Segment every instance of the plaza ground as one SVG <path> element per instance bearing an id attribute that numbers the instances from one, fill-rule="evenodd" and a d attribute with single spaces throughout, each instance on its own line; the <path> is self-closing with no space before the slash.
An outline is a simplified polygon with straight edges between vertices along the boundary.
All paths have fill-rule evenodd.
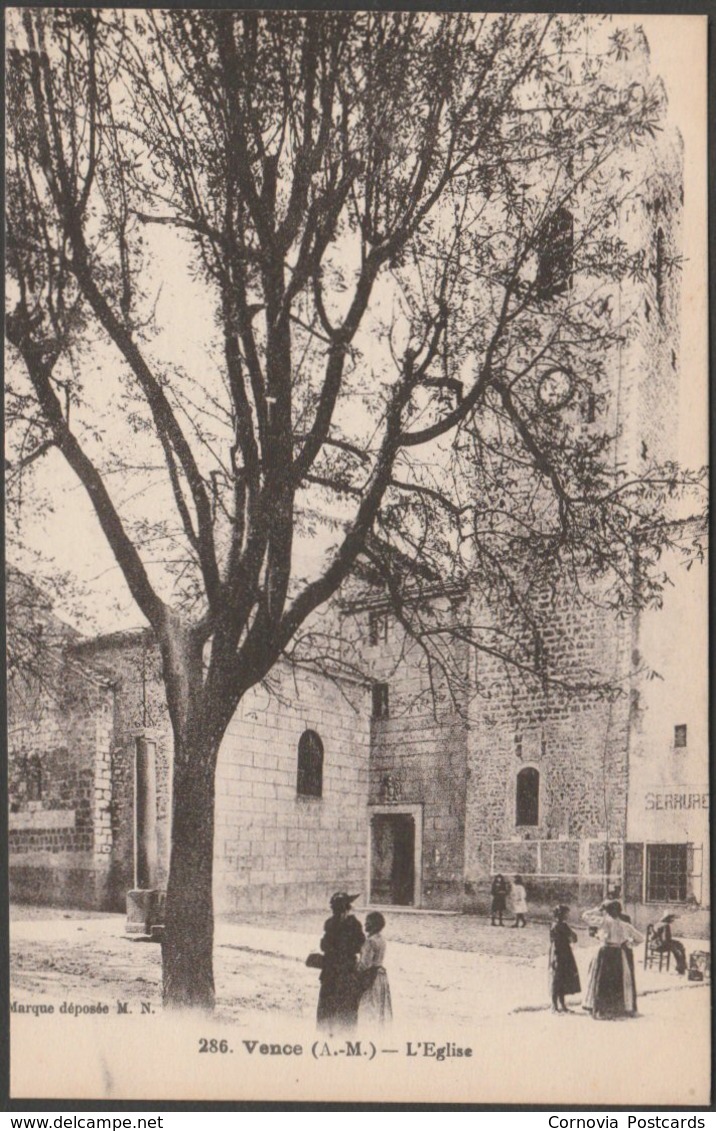
<path id="1" fill-rule="evenodd" d="M 595 1022 L 579 1008 L 579 995 L 571 1001 L 574 1013 L 555 1016 L 550 1012 L 547 985 L 548 924 L 531 922 L 526 929 L 498 928 L 475 916 L 387 913 L 388 967 L 396 1021 L 391 1045 L 407 1041 L 474 1047 L 473 1060 L 444 1068 L 436 1084 L 449 1079 L 467 1102 L 508 1102 L 520 1095 L 547 1103 L 708 1103 L 710 986 L 689 982 L 672 971 L 644 970 L 636 952 L 640 1017 L 619 1023 Z M 133 1017 L 143 1008 L 161 1016 L 161 948 L 125 936 L 123 916 L 16 907 L 11 914 L 11 981 L 13 1001 L 29 1004 L 72 1002 L 76 1004 L 107 1002 L 115 1014 L 117 1002 L 128 1003 Z M 317 971 L 305 967 L 306 954 L 317 948 L 325 915 L 318 911 L 272 916 L 246 915 L 239 921 L 217 923 L 215 957 L 217 1008 L 210 1030 L 233 1035 L 239 1043 L 255 1034 L 312 1034 L 318 988 Z M 390 1082 L 415 1096 L 436 1070 L 428 1060 L 406 1062 L 402 1056 L 391 1063 Z M 583 986 L 595 944 L 581 928 L 576 953 Z M 249 1088 L 219 1074 L 211 1085 L 214 1097 L 239 1098 L 223 1088 Z M 12 1016 L 14 1031 L 28 1041 L 38 1019 Z M 688 951 L 707 947 L 702 939 L 684 940 Z M 328 1077 L 325 1073 L 310 1086 L 320 1090 Z M 78 1018 L 72 1031 L 79 1040 L 82 1025 Z M 286 1076 L 288 1094 L 299 1084 Z M 349 1095 L 351 1086 L 342 1081 L 342 1094 Z"/>

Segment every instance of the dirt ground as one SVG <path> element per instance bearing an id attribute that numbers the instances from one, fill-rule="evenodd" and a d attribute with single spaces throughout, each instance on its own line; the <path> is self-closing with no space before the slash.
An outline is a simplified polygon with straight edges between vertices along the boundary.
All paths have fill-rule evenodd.
<path id="1" fill-rule="evenodd" d="M 476 916 L 399 912 L 389 915 L 384 934 L 389 943 L 389 968 L 396 1011 L 408 1020 L 429 1020 L 447 1015 L 462 1023 L 474 1023 L 477 1018 L 549 1008 L 547 981 L 548 925 L 530 922 L 526 929 L 499 928 Z M 42 994 L 54 999 L 72 993 L 77 1000 L 89 1000 L 97 995 L 124 1000 L 160 1000 L 161 947 L 126 935 L 122 915 L 14 906 L 11 911 L 11 964 L 13 995 Z M 317 992 L 317 971 L 305 968 L 305 956 L 317 948 L 325 916 L 318 911 L 304 911 L 262 916 L 248 915 L 217 923 L 215 961 L 218 1015 L 227 1020 L 262 1011 L 308 1020 L 313 1014 Z M 639 969 L 638 982 L 642 996 L 700 988 L 671 972 Z M 577 950 L 583 986 L 595 944 L 586 931 L 579 928 Z M 688 951 L 705 947 L 702 940 L 685 940 Z"/>
<path id="2" fill-rule="evenodd" d="M 123 916 L 25 907 L 12 908 L 12 982 L 15 995 L 40 992 L 53 998 L 71 993 L 78 1001 L 108 995 L 119 1000 L 158 1000 L 161 980 L 160 947 L 125 936 Z M 465 985 L 474 986 L 480 999 L 492 997 L 493 979 L 475 979 L 475 954 L 482 965 L 491 956 L 502 974 L 509 972 L 513 988 L 509 1005 L 520 1005 L 520 984 L 527 993 L 528 973 L 537 957 L 547 955 L 546 927 L 536 926 L 521 930 L 488 927 L 482 920 L 457 915 L 395 914 L 386 933 L 390 940 L 393 995 L 401 1004 L 402 1015 L 423 1019 L 445 1015 L 445 994 L 455 998 L 453 1005 L 459 1019 L 468 1019 L 478 1004 L 473 991 L 465 995 Z M 300 912 L 262 917 L 254 915 L 217 924 L 215 962 L 218 1016 L 228 1020 L 263 1011 L 299 1018 L 312 1017 L 317 994 L 317 972 L 304 968 L 306 954 L 317 948 L 325 916 L 319 912 Z M 453 951 L 449 972 L 435 951 Z M 487 999 L 479 1007 L 488 1009 Z"/>
<path id="3" fill-rule="evenodd" d="M 480 918 L 454 915 L 396 913 L 387 916 L 388 968 L 396 1022 L 394 1032 L 411 1040 L 470 1041 L 481 1049 L 480 1098 L 506 1101 L 506 1073 L 515 1072 L 512 1056 L 535 1087 L 571 1103 L 560 1080 L 565 1071 L 578 1096 L 585 1063 L 592 1064 L 595 1088 L 607 1088 L 612 1102 L 640 1102 L 637 1093 L 651 1096 L 650 1103 L 701 1103 L 708 1094 L 710 987 L 690 982 L 671 971 L 643 970 L 637 956 L 640 1017 L 625 1023 L 596 1023 L 579 1008 L 580 998 L 571 999 L 572 1015 L 552 1016 L 547 991 L 547 924 L 529 924 L 526 929 L 494 928 Z M 23 1003 L 108 1003 L 113 1014 L 122 1001 L 135 1016 L 144 1008 L 161 1015 L 161 958 L 159 945 L 131 940 L 125 933 L 123 916 L 15 907 L 11 916 L 11 984 L 13 1001 Z M 325 915 L 314 911 L 217 923 L 215 954 L 217 1009 L 212 1025 L 229 1033 L 313 1031 L 318 988 L 317 971 L 305 967 L 305 956 L 317 947 Z M 576 952 L 583 987 L 595 945 L 581 929 Z M 12 1016 L 17 1041 L 31 1040 L 33 1020 Z M 233 1083 L 221 1075 L 212 1086 L 216 1098 Z M 702 940 L 685 940 L 688 949 L 703 949 Z M 79 1040 L 79 1020 L 72 1031 Z"/>

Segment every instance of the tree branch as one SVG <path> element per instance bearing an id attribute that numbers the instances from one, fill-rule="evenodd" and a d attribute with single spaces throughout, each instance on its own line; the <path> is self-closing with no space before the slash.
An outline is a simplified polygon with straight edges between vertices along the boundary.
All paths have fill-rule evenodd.
<path id="1" fill-rule="evenodd" d="M 53 433 L 55 443 L 85 488 L 107 540 L 122 571 L 135 601 L 157 633 L 163 632 L 166 622 L 167 609 L 153 589 L 141 559 L 116 510 L 99 472 L 83 450 L 64 419 L 59 400 L 51 386 L 49 367 L 32 358 L 32 354 L 21 342 L 13 341 L 25 362 L 29 378 L 37 395 L 40 406 Z"/>

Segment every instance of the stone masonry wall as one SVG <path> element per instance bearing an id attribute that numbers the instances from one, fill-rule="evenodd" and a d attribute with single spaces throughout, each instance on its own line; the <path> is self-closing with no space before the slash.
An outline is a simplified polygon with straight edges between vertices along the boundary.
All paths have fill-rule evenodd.
<path id="1" fill-rule="evenodd" d="M 418 804 L 422 806 L 422 906 L 432 908 L 453 908 L 460 903 L 464 862 L 467 734 L 464 721 L 458 715 L 444 715 L 436 720 L 432 715 L 423 714 L 410 717 L 409 726 L 404 719 L 375 720 L 372 727 L 371 748 L 370 803 L 383 807 L 390 803 L 398 813 L 404 806 Z"/>
<path id="2" fill-rule="evenodd" d="M 127 892 L 134 886 L 134 783 L 136 741 L 138 736 L 144 736 L 156 743 L 158 868 L 157 887 L 165 887 L 169 857 L 171 786 L 171 762 L 173 754 L 173 740 L 161 673 L 161 659 L 149 633 L 140 631 L 114 634 L 87 641 L 76 647 L 76 654 L 86 661 L 97 664 L 112 672 L 115 683 L 113 736 L 107 773 L 112 783 L 111 828 L 111 883 L 113 903 L 117 909 L 125 909 Z"/>
<path id="3" fill-rule="evenodd" d="M 365 669 L 375 682 L 388 684 L 388 717 L 371 720 L 370 803 L 384 813 L 394 809 L 396 814 L 410 806 L 421 806 L 422 817 L 421 906 L 436 908 L 454 908 L 460 905 L 464 865 L 467 731 L 463 712 L 467 658 L 465 647 L 453 643 L 451 691 L 437 664 L 430 673 L 422 648 L 407 636 L 388 609 L 376 606 L 356 610 L 344 623 L 344 634 L 358 641 Z M 443 597 L 433 602 L 436 618 L 453 618 L 460 604 Z M 377 636 L 371 634 L 371 623 L 376 618 L 379 625 Z"/>
<path id="4" fill-rule="evenodd" d="M 492 657 L 478 658 L 480 695 L 472 703 L 468 750 L 466 831 L 465 906 L 471 910 L 487 910 L 491 872 L 509 870 L 499 863 L 493 868 L 493 842 L 513 842 L 514 871 L 523 872 L 529 895 L 540 902 L 579 897 L 576 881 L 555 877 L 555 873 L 603 871 L 606 851 L 592 845 L 590 860 L 580 857 L 580 844 L 595 840 L 613 843 L 610 872 L 620 869 L 620 843 L 625 837 L 628 776 L 629 667 L 632 635 L 630 621 L 617 622 L 612 614 L 587 603 L 579 606 L 572 600 L 553 600 L 544 594 L 542 628 L 547 651 L 558 658 L 557 669 L 565 677 L 577 682 L 589 670 L 595 683 L 600 678 L 623 688 L 616 698 L 589 691 L 572 692 L 511 679 Z M 518 772 L 527 765 L 538 769 L 540 777 L 538 825 L 516 825 L 516 785 Z M 537 841 L 541 842 L 541 877 L 534 875 L 537 856 Z M 496 854 L 503 862 L 511 859 L 504 844 Z M 580 901 L 602 892 L 583 892 Z"/>
<path id="5" fill-rule="evenodd" d="M 334 682 L 319 674 L 279 665 L 269 676 L 270 691 L 260 687 L 247 694 L 228 730 L 219 755 L 216 794 L 215 889 L 216 910 L 221 911 L 325 904 L 328 896 L 340 886 L 364 890 L 367 849 L 366 823 L 369 717 L 369 698 L 365 686 L 355 681 Z M 113 786 L 112 815 L 112 890 L 116 906 L 123 907 L 127 890 L 133 886 L 134 766 L 136 736 L 143 735 L 156 742 L 159 869 L 158 886 L 166 884 L 170 836 L 172 734 L 161 675 L 161 659 L 148 633 L 123 633 L 82 643 L 78 653 L 114 673 L 116 682 L 111 771 Z M 324 788 L 321 800 L 296 796 L 297 742 L 305 729 L 317 730 L 324 744 Z"/>
<path id="6" fill-rule="evenodd" d="M 678 403 L 680 352 L 680 258 L 683 252 L 681 214 L 683 206 L 682 145 L 679 139 L 669 138 L 661 144 L 657 154 L 652 147 L 644 150 L 638 165 L 638 176 L 643 179 L 641 189 L 622 208 L 619 219 L 619 233 L 633 252 L 643 256 L 643 276 L 623 281 L 618 298 L 618 317 L 630 321 L 630 332 L 613 372 L 612 389 L 618 440 L 618 460 L 630 472 L 647 470 L 651 465 L 678 458 Z"/>
<path id="7" fill-rule="evenodd" d="M 271 688 L 256 687 L 244 699 L 228 729 L 219 754 L 216 809 L 215 898 L 217 911 L 276 910 L 286 907 L 326 907 L 333 890 L 356 892 L 366 892 L 369 731 L 369 696 L 365 685 L 343 679 L 339 685 L 319 674 L 279 664 L 271 673 Z M 322 798 L 297 795 L 297 746 L 305 729 L 319 733 L 324 749 Z"/>
<path id="8" fill-rule="evenodd" d="M 636 647 L 636 618 L 618 619 L 612 614 L 566 594 L 551 605 L 545 598 L 543 632 L 550 661 L 557 659 L 567 677 L 589 669 L 621 687 L 623 693 L 612 702 L 587 693 L 575 697 L 510 680 L 490 658 L 480 660 L 474 677 L 482 692 L 471 705 L 468 758 L 467 821 L 465 884 L 465 907 L 486 910 L 489 900 L 489 874 L 500 868 L 493 858 L 493 841 L 503 842 L 495 858 L 514 862 L 514 871 L 530 872 L 540 851 L 541 880 L 525 876 L 532 900 L 582 902 L 603 896 L 604 884 L 550 877 L 547 873 L 579 870 L 583 874 L 608 870 L 616 883 L 620 878 L 621 840 L 625 839 L 629 786 L 630 730 L 636 704 L 629 692 L 632 669 L 641 663 Z M 614 315 L 619 324 L 629 324 L 625 343 L 610 356 L 605 399 L 594 423 L 574 423 L 583 434 L 602 432 L 615 436 L 614 464 L 629 475 L 647 473 L 659 462 L 676 458 L 678 420 L 680 288 L 678 260 L 682 250 L 681 220 L 683 151 L 679 137 L 666 133 L 629 156 L 634 190 L 621 208 L 615 228 L 632 253 L 642 255 L 643 272 L 614 289 Z M 540 825 L 518 829 L 515 822 L 516 773 L 527 764 L 540 771 Z M 573 298 L 594 283 L 575 277 Z"/>
<path id="9" fill-rule="evenodd" d="M 111 785 L 109 768 L 113 717 L 113 693 L 110 686 L 69 659 L 54 657 L 52 680 L 35 687 L 15 688 L 9 702 L 8 774 L 9 778 L 9 873 L 11 898 L 62 905 L 107 906 L 109 901 L 111 837 L 110 818 Z"/>

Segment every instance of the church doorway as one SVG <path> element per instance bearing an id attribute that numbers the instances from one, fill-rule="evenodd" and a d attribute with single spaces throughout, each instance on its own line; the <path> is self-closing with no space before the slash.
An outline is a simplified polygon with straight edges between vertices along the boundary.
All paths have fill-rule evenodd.
<path id="1" fill-rule="evenodd" d="M 370 900 L 372 904 L 407 906 L 416 906 L 419 902 L 417 898 L 416 850 L 418 846 L 416 832 L 416 815 L 409 812 L 374 812 L 371 818 L 370 835 L 371 839 L 370 848 L 371 871 L 370 876 Z"/>

